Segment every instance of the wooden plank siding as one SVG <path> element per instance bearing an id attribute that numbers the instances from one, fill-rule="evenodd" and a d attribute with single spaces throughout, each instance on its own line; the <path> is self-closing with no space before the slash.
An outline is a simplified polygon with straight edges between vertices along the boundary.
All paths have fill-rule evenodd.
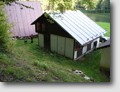
<path id="1" fill-rule="evenodd" d="M 59 54 L 63 55 L 72 59 L 73 59 L 74 53 L 74 39 L 69 38 L 61 36 L 51 34 L 50 38 L 51 36 L 50 40 L 51 39 L 50 43 L 51 41 L 50 45 L 51 43 L 51 51 L 56 52 Z"/>
<path id="2" fill-rule="evenodd" d="M 42 15 L 39 20 L 40 21 L 38 21 L 35 23 L 36 27 L 36 32 L 44 34 L 48 33 L 49 34 L 53 34 L 65 37 L 72 38 L 74 38 L 72 36 L 67 33 L 64 29 L 59 26 L 61 25 L 59 25 L 54 21 L 55 22 L 51 24 L 51 23 L 47 21 L 47 19 L 43 16 L 45 15 Z M 37 22 L 41 23 L 40 24 L 40 28 L 41 27 L 38 31 L 37 27 Z M 43 31 L 42 30 L 42 25 L 43 23 L 45 25 L 45 29 L 47 30 Z"/>
<path id="3" fill-rule="evenodd" d="M 50 41 L 51 45 L 51 51 L 53 52 L 57 52 L 58 50 L 58 41 L 57 43 L 58 39 L 57 35 L 55 35 L 51 34 L 50 39 L 51 37 L 51 43 Z"/>
<path id="4" fill-rule="evenodd" d="M 44 47 L 44 35 L 43 34 L 39 34 L 38 37 L 38 43 L 40 47 Z"/>
<path id="5" fill-rule="evenodd" d="M 62 55 L 65 55 L 65 44 L 66 40 L 65 42 L 65 37 L 59 36 L 58 37 L 58 53 Z"/>
<path id="6" fill-rule="evenodd" d="M 66 38 L 65 47 L 65 56 L 70 57 L 68 58 L 73 58 L 74 54 L 74 39 L 68 38 Z"/>

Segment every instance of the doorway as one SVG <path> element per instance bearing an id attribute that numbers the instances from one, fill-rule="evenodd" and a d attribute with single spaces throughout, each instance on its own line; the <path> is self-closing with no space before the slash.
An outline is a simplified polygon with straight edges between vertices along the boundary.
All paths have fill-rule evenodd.
<path id="1" fill-rule="evenodd" d="M 44 48 L 50 50 L 50 34 L 46 33 L 45 35 L 44 33 Z"/>

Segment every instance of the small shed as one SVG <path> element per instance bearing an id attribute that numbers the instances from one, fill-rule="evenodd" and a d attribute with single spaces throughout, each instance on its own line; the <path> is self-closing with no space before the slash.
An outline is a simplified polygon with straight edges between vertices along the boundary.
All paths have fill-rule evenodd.
<path id="1" fill-rule="evenodd" d="M 38 42 L 39 46 L 50 50 L 57 53 L 65 56 L 75 60 L 81 57 L 87 53 L 91 51 L 95 48 L 99 46 L 99 40 L 100 36 L 104 35 L 107 32 L 99 26 L 89 18 L 80 11 L 66 11 L 63 13 L 44 13 L 32 23 L 32 25 L 35 24 L 35 29 L 38 34 Z"/>
<path id="2" fill-rule="evenodd" d="M 42 14 L 42 10 L 40 4 L 40 2 L 35 1 L 31 2 L 33 1 L 17 1 L 10 4 L 11 5 L 6 5 L 5 8 L 5 10 L 7 14 L 8 22 L 12 24 L 13 26 L 11 30 L 9 31 L 11 32 L 13 37 L 19 37 L 30 36 L 31 34 L 36 35 L 37 33 L 35 31 L 35 27 L 34 25 L 30 25 L 31 23 L 32 22 L 38 17 Z M 25 7 L 26 6 L 28 7 Z"/>
<path id="3" fill-rule="evenodd" d="M 108 74 L 109 76 L 110 74 L 110 39 L 100 45 L 97 49 L 101 49 L 101 57 L 100 66 L 100 70 Z"/>

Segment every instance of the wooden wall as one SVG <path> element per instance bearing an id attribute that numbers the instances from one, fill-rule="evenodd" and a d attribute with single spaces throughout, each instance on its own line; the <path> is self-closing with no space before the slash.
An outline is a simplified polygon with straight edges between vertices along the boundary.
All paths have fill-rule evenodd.
<path id="1" fill-rule="evenodd" d="M 51 51 L 56 52 L 59 54 L 63 55 L 72 59 L 73 59 L 74 51 L 74 39 L 68 38 L 67 37 L 59 36 L 51 34 L 51 38 L 50 36 L 51 40 Z"/>
<path id="2" fill-rule="evenodd" d="M 55 23 L 51 23 L 46 20 L 48 19 L 43 16 L 45 15 L 42 15 L 40 19 L 37 21 L 35 25 L 36 25 L 35 28 L 36 26 L 36 32 L 44 34 L 48 33 L 46 34 L 53 34 L 65 37 L 72 38 L 74 38 L 66 32 L 63 28 L 61 28 L 59 24 L 54 21 L 53 22 Z M 37 22 L 41 23 L 40 24 L 40 29 L 38 30 L 37 28 Z M 42 31 L 42 24 L 46 25 L 45 26 L 45 31 Z"/>

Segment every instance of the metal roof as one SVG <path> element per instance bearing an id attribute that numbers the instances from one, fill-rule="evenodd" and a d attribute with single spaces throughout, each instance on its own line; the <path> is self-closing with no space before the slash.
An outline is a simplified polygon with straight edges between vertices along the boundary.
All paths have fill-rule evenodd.
<path id="1" fill-rule="evenodd" d="M 106 31 L 102 28 L 99 26 L 93 21 L 80 11 L 76 10 L 78 11 L 66 11 L 65 13 L 49 14 L 59 25 L 63 28 L 72 36 L 82 45 L 102 35 L 106 33 Z"/>
<path id="2" fill-rule="evenodd" d="M 106 31 L 98 25 L 92 20 L 80 11 L 79 10 L 75 11 L 68 10 L 70 11 L 66 11 L 63 13 L 48 13 L 49 16 L 55 21 L 66 31 L 74 38 L 82 45 L 86 44 L 86 43 L 95 39 L 101 36 L 106 33 Z M 33 24 L 38 21 L 41 16 L 35 20 L 32 24 Z"/>
<path id="3" fill-rule="evenodd" d="M 32 21 L 33 21 L 42 14 L 42 10 L 40 4 L 40 2 L 32 2 L 28 1 L 25 1 L 21 2 L 17 2 L 23 4 L 27 6 L 30 6 L 34 9 L 28 8 L 27 8 L 19 4 L 13 3 L 10 5 L 6 5 L 5 10 L 7 13 L 8 22 L 13 24 L 13 28 L 9 31 L 11 32 L 13 36 L 20 36 L 18 37 L 25 36 L 30 36 L 31 34 L 35 35 L 36 34 L 35 30 L 35 26 L 34 25 L 30 25 Z"/>

